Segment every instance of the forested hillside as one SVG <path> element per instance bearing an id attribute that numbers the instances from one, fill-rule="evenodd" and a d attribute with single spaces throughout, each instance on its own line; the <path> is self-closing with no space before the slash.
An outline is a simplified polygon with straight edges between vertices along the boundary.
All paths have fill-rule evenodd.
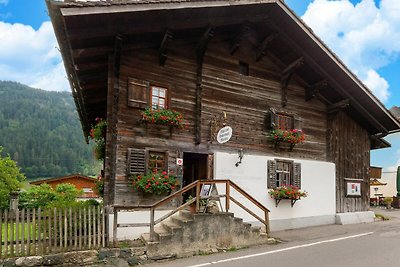
<path id="1" fill-rule="evenodd" d="M 29 179 L 41 177 L 51 177 L 74 173 L 80 173 L 88 175 L 97 175 L 100 163 L 93 159 L 92 146 L 86 144 L 83 135 L 73 99 L 69 92 L 52 92 L 36 89 L 14 82 L 8 82 L 0 81 L 0 146 L 4 147 L 4 152 L 9 153 Z"/>

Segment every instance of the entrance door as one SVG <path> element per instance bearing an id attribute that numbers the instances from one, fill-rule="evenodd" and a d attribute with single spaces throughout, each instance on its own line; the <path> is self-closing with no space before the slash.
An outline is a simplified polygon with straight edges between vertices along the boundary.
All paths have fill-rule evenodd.
<path id="1" fill-rule="evenodd" d="M 186 151 L 183 155 L 183 186 L 185 186 L 193 182 L 194 181 L 201 179 L 205 179 L 209 178 L 208 173 L 208 161 L 209 155 L 207 154 L 191 153 L 186 153 Z"/>

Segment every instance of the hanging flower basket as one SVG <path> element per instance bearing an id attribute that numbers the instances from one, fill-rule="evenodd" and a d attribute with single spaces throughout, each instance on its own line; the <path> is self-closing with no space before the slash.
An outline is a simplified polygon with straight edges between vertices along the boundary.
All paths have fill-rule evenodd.
<path id="1" fill-rule="evenodd" d="M 92 126 L 89 137 L 95 142 L 95 155 L 96 159 L 100 160 L 104 160 L 105 156 L 105 147 L 106 143 L 105 138 L 106 134 L 107 122 L 101 118 L 95 118 L 96 124 Z"/>
<path id="2" fill-rule="evenodd" d="M 271 131 L 271 140 L 274 144 L 276 150 L 277 149 L 281 143 L 288 143 L 290 151 L 292 151 L 295 145 L 299 143 L 301 143 L 305 141 L 305 136 L 302 130 L 298 129 L 288 130 L 275 129 Z"/>
<path id="3" fill-rule="evenodd" d="M 274 189 L 272 189 L 267 193 L 269 194 L 271 198 L 275 199 L 276 204 L 276 208 L 278 206 L 279 202 L 283 199 L 290 199 L 292 208 L 296 201 L 308 196 L 308 192 L 300 190 L 299 188 L 291 185 L 286 185 L 284 186 L 278 187 Z"/>
<path id="4" fill-rule="evenodd" d="M 142 121 L 146 123 L 171 126 L 179 128 L 184 128 L 185 126 L 185 120 L 182 114 L 181 113 L 174 110 L 164 109 L 150 110 L 152 109 L 147 109 L 141 112 L 142 116 Z"/>

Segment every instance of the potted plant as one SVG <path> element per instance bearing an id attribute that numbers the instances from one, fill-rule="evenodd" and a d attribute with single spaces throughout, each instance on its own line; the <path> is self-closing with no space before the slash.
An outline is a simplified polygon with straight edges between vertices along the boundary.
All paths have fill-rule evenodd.
<path id="1" fill-rule="evenodd" d="M 308 192 L 300 190 L 299 188 L 291 185 L 283 185 L 285 186 L 277 187 L 274 189 L 272 189 L 268 192 L 271 198 L 275 199 L 276 203 L 277 207 L 279 203 L 282 199 L 287 199 L 291 200 L 291 206 L 293 206 L 296 201 L 308 196 Z"/>
<path id="2" fill-rule="evenodd" d="M 183 115 L 179 112 L 174 110 L 166 109 L 159 109 L 155 110 L 149 109 L 145 109 L 145 110 L 141 112 L 142 116 L 142 121 L 148 123 L 154 124 L 165 125 L 181 128 L 184 128 L 185 124 L 185 121 Z"/>
<path id="3" fill-rule="evenodd" d="M 96 124 L 92 126 L 89 137 L 95 142 L 95 155 L 96 159 L 101 160 L 105 159 L 105 147 L 106 143 L 105 138 L 106 134 L 107 122 L 101 118 L 95 118 Z"/>
<path id="4" fill-rule="evenodd" d="M 280 143 L 284 142 L 285 143 L 289 143 L 290 145 L 290 150 L 292 150 L 296 144 L 301 143 L 305 141 L 305 136 L 302 130 L 298 129 L 288 130 L 275 129 L 271 131 L 271 139 L 273 142 L 276 148 L 278 147 Z"/>
<path id="5" fill-rule="evenodd" d="M 383 201 L 386 207 L 386 209 L 391 209 L 392 201 L 393 203 L 393 198 L 389 197 L 385 197 Z"/>
<path id="6" fill-rule="evenodd" d="M 149 172 L 145 175 L 134 175 L 129 178 L 131 178 L 133 187 L 145 193 L 156 194 L 160 195 L 161 194 L 166 193 L 168 194 L 179 185 L 179 183 L 176 178 L 176 177 L 172 175 L 168 175 L 166 171 L 161 172 L 157 172 L 153 171 L 154 172 Z"/>
<path id="7" fill-rule="evenodd" d="M 205 208 L 207 204 L 207 199 L 202 199 L 202 197 L 199 201 L 199 205 L 200 211 L 204 211 Z M 196 213 L 196 201 L 195 201 L 189 205 L 189 209 L 191 213 Z M 195 198 L 194 197 L 190 195 L 186 200 L 185 202 L 188 202 Z"/>

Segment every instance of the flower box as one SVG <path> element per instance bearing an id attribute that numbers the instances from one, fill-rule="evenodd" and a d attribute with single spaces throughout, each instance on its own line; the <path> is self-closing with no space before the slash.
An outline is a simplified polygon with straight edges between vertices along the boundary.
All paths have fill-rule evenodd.
<path id="1" fill-rule="evenodd" d="M 291 207 L 299 200 L 303 197 L 303 198 L 308 196 L 308 194 L 306 191 L 302 191 L 297 187 L 290 185 L 287 185 L 279 187 L 272 189 L 267 193 L 269 194 L 271 198 L 275 199 L 276 208 L 278 206 L 281 200 L 286 199 L 290 200 L 291 202 Z"/>
<path id="2" fill-rule="evenodd" d="M 170 126 L 173 127 L 184 128 L 185 124 L 185 121 L 182 114 L 181 113 L 174 110 L 164 109 L 150 110 L 152 109 L 147 109 L 141 112 L 142 116 L 142 121 L 146 123 L 162 125 Z"/>
<path id="3" fill-rule="evenodd" d="M 297 129 L 289 130 L 288 130 L 275 129 L 271 131 L 271 140 L 274 144 L 276 151 L 280 146 L 282 144 L 288 144 L 288 147 L 290 151 L 292 151 L 295 145 L 299 143 L 301 143 L 305 141 L 305 136 L 302 130 Z"/>

